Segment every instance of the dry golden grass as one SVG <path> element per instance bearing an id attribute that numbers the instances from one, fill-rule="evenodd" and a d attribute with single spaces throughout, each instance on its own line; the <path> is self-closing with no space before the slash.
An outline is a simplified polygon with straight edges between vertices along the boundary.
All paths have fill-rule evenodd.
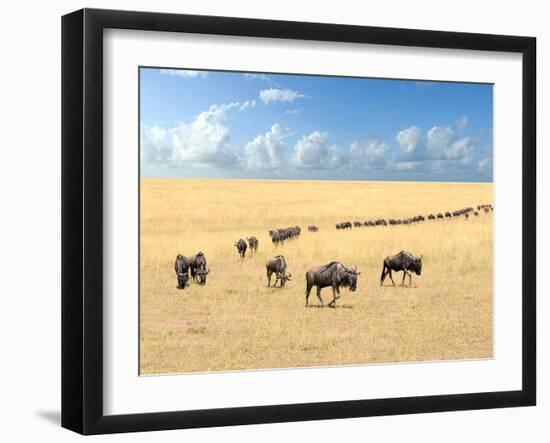
<path id="1" fill-rule="evenodd" d="M 492 202 L 492 184 L 299 181 L 143 179 L 141 183 L 141 293 L 140 307 L 141 373 L 145 374 L 436 360 L 491 358 L 493 351 L 492 243 L 493 214 L 406 226 L 354 228 L 350 231 L 337 231 L 334 226 L 339 221 L 403 217 L 455 209 Z M 357 266 L 361 272 L 356 293 L 343 289 L 336 309 L 305 307 L 305 270 L 331 260 Z M 413 288 L 379 286 L 383 258 L 403 249 L 424 257 L 422 276 L 413 275 Z M 177 253 L 192 255 L 200 250 L 205 253 L 211 270 L 206 286 L 191 285 L 178 291 L 173 265 Z M 293 277 L 284 289 L 266 288 L 265 259 L 279 254 L 284 254 Z M 292 225 L 302 226 L 302 236 L 274 249 L 268 235 L 268 229 Z M 250 235 L 259 237 L 258 255 L 241 262 L 233 242 Z M 332 299 L 331 288 L 321 291 L 325 303 Z M 306 232 L 310 223 L 321 228 L 317 233 Z M 319 304 L 313 290 L 309 303 Z M 400 273 L 393 276 L 398 285 L 401 281 Z"/>

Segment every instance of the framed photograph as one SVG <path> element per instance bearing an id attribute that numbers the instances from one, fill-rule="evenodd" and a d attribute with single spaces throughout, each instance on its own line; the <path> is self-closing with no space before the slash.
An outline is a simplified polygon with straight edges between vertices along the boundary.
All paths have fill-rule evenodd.
<path id="1" fill-rule="evenodd" d="M 83 434 L 93 434 L 523 406 L 536 403 L 536 143 L 535 38 L 236 18 L 83 9 L 62 17 L 62 426 Z"/>

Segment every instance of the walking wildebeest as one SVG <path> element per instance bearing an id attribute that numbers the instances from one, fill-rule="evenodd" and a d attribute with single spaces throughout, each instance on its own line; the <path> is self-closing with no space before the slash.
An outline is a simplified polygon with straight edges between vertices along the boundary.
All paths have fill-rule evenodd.
<path id="1" fill-rule="evenodd" d="M 321 295 L 321 289 L 328 286 L 332 286 L 333 296 L 333 300 L 327 305 L 334 307 L 337 299 L 340 298 L 340 287 L 348 287 L 352 291 L 356 291 L 357 279 L 361 272 L 357 272 L 357 267 L 352 268 L 348 268 L 341 263 L 334 261 L 324 265 L 313 268 L 306 272 L 306 308 L 308 305 L 308 301 L 312 287 L 316 286 L 316 293 L 323 307 L 324 305 Z"/>
<path id="2" fill-rule="evenodd" d="M 275 272 L 276 278 L 274 285 L 274 288 L 279 280 L 280 282 L 280 288 L 284 287 L 286 281 L 290 281 L 292 275 L 289 273 L 287 273 L 287 264 L 285 259 L 283 255 L 279 255 L 275 257 L 266 261 L 266 270 L 268 281 L 268 287 L 270 287 L 271 275 Z"/>
<path id="3" fill-rule="evenodd" d="M 259 242 L 257 238 L 255 236 L 254 236 L 247 237 L 251 255 L 252 257 L 257 250 Z"/>
<path id="4" fill-rule="evenodd" d="M 206 260 L 205 256 L 203 252 L 198 252 L 198 253 L 189 258 L 189 264 L 192 280 L 203 286 L 206 282 L 206 277 L 210 271 L 207 267 Z"/>
<path id="5" fill-rule="evenodd" d="M 314 225 L 310 225 L 309 227 L 308 225 L 308 231 L 311 232 L 316 232 L 320 229 L 318 227 Z"/>
<path id="6" fill-rule="evenodd" d="M 177 277 L 178 285 L 178 289 L 184 289 L 188 281 L 189 275 L 188 276 L 189 265 L 189 261 L 184 255 L 178 254 L 175 262 L 174 267 Z"/>
<path id="7" fill-rule="evenodd" d="M 422 256 L 419 258 L 413 256 L 410 252 L 402 251 L 393 256 L 389 256 L 384 259 L 381 277 L 381 286 L 382 286 L 386 276 L 388 274 L 394 286 L 395 286 L 392 276 L 392 270 L 397 272 L 404 271 L 402 284 L 404 287 L 405 278 L 408 274 L 409 278 L 409 287 L 411 287 L 412 281 L 411 270 L 415 272 L 417 275 L 421 275 L 422 263 Z"/>
<path id="8" fill-rule="evenodd" d="M 235 245 L 240 256 L 243 261 L 246 253 L 247 245 L 246 241 L 241 238 L 236 243 L 235 241 Z"/>

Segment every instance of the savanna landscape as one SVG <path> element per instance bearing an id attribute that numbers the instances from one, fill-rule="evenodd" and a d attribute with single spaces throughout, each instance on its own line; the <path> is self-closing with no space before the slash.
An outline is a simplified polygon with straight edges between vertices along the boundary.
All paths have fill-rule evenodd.
<path id="1" fill-rule="evenodd" d="M 374 181 L 258 180 L 141 178 L 140 201 L 140 371 L 141 375 L 213 371 L 493 358 L 493 211 L 433 221 L 427 215 L 493 203 L 493 183 L 392 182 Z M 322 307 L 314 292 L 305 308 L 305 276 L 307 269 L 336 260 L 360 271 L 355 293 L 343 288 L 335 308 Z M 395 288 L 388 279 L 380 286 L 383 258 L 403 250 L 423 257 L 422 275 L 412 274 L 412 287 L 401 287 L 402 273 L 394 273 Z M 174 263 L 177 254 L 188 256 L 203 251 L 210 269 L 205 286 L 191 282 L 183 289 L 178 289 Z M 284 255 L 292 278 L 282 287 L 267 287 L 266 260 L 277 255 Z M 358 227 L 343 230 L 334 228 L 341 221 L 405 218 L 422 214 L 426 220 L 408 225 Z M 267 231 L 286 226 L 301 226 L 301 235 L 274 246 Z M 260 243 L 253 257 L 248 249 L 242 261 L 234 243 L 249 236 L 256 236 Z M 333 297 L 330 286 L 320 292 L 327 303 Z M 318 227 L 318 232 L 308 232 L 310 224 Z"/>

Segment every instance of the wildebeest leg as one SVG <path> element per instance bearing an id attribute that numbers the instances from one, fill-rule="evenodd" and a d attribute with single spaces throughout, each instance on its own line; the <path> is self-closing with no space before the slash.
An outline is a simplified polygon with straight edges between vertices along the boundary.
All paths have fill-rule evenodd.
<path id="1" fill-rule="evenodd" d="M 395 286 L 395 283 L 392 277 L 392 272 L 391 268 L 388 268 L 388 273 L 389 277 L 392 282 L 392 285 Z"/>
<path id="2" fill-rule="evenodd" d="M 309 283 L 306 286 L 306 302 L 305 307 L 308 307 L 308 301 L 312 287 Z"/>
<path id="3" fill-rule="evenodd" d="M 271 272 L 267 272 L 268 282 L 267 288 L 268 287 L 270 287 L 270 282 L 272 273 Z"/>
<path id="4" fill-rule="evenodd" d="M 406 285 L 405 284 L 404 281 L 405 283 L 405 279 L 407 275 L 407 270 L 403 269 L 403 275 L 402 286 Z"/>
<path id="5" fill-rule="evenodd" d="M 412 287 L 412 274 L 413 273 L 409 272 L 409 287 Z"/>
<path id="6" fill-rule="evenodd" d="M 321 304 L 321 306 L 324 306 L 324 303 L 321 297 L 321 287 L 318 286 L 317 289 L 316 293 L 319 300 L 320 300 Z"/>
<path id="7" fill-rule="evenodd" d="M 380 285 L 382 286 L 386 276 L 387 272 L 386 271 L 386 267 L 384 263 L 383 267 L 381 277 Z"/>
<path id="8" fill-rule="evenodd" d="M 337 298 L 338 288 L 333 286 L 332 288 L 333 294 L 333 300 L 327 305 L 330 307 L 335 307 L 335 303 L 338 297 Z"/>

